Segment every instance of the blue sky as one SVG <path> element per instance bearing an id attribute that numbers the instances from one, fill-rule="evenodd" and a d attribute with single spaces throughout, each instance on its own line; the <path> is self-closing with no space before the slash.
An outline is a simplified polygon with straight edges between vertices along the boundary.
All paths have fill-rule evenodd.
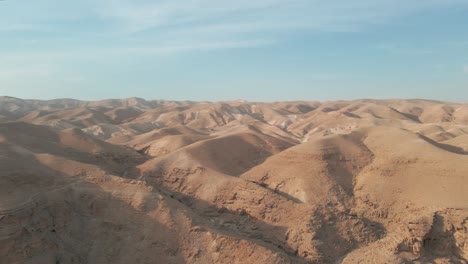
<path id="1" fill-rule="evenodd" d="M 468 0 L 255 0 L 226 1 L 222 0 L 83 0 L 79 1 L 25 0 L 0 0 L 0 95 L 45 99 L 66 97 L 89 100 L 138 96 L 148 99 L 192 100 L 223 100 L 244 99 L 254 101 L 295 100 L 327 100 L 369 98 L 424 98 L 468 102 Z"/>

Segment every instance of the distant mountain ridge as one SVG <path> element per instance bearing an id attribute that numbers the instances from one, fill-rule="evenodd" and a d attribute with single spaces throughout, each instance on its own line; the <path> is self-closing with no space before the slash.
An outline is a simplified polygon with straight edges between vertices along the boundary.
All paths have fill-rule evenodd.
<path id="1" fill-rule="evenodd" d="M 70 99 L 46 100 L 26 100 L 0 96 L 0 257 L 0 263 L 200 263 L 278 263 L 468 263 L 468 104 L 412 99 L 335 101 L 248 102 L 242 100 L 219 102 L 181 102 L 158 100 L 148 101 L 140 98 L 114 99 L 89 102 Z"/>

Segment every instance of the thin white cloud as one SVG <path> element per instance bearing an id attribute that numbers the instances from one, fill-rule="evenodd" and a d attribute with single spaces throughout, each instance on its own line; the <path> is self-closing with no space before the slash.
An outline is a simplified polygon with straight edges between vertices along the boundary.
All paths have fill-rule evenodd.
<path id="1" fill-rule="evenodd" d="M 191 0 L 187 1 L 178 0 L 164 1 L 121 1 L 110 0 L 102 2 L 100 13 L 102 17 L 114 20 L 120 23 L 126 30 L 135 31 L 147 30 L 152 28 L 186 26 L 195 26 L 200 23 L 207 25 L 220 23 L 225 19 L 232 19 L 237 21 L 249 13 L 259 14 L 271 11 L 269 9 L 275 6 L 279 6 L 282 1 L 278 0 L 268 0 L 248 1 L 244 0 L 232 1 L 216 1 L 212 0 L 196 1 Z"/>
<path id="2" fill-rule="evenodd" d="M 35 64 L 37 65 L 26 67 L 16 67 L 10 68 L 6 67 L 0 68 L 0 78 L 13 78 L 32 77 L 30 76 L 39 77 L 48 77 L 54 74 L 55 73 L 55 69 L 47 65 Z"/>
<path id="3" fill-rule="evenodd" d="M 168 55 L 182 52 L 199 51 L 221 49 L 246 48 L 256 47 L 261 46 L 268 45 L 272 43 L 271 41 L 261 40 L 246 40 L 244 41 L 227 41 L 198 43 L 182 44 L 155 46 L 147 46 L 124 48 L 116 48 L 114 51 L 120 54 L 125 53 L 133 55 L 133 54 L 146 55 Z"/>
<path id="4" fill-rule="evenodd" d="M 103 59 L 118 58 L 140 56 L 165 56 L 180 53 L 185 53 L 197 51 L 254 48 L 274 44 L 274 40 L 258 39 L 250 39 L 242 40 L 215 41 L 187 41 L 187 43 L 171 42 L 163 42 L 147 43 L 132 45 L 121 45 L 95 46 L 91 48 L 87 48 L 78 46 L 70 46 L 63 50 L 51 49 L 45 49 L 25 52 L 21 51 L 0 51 L 0 60 L 3 65 L 30 65 L 24 68 L 16 66 L 10 69 L 6 66 L 0 69 L 0 76 L 19 74 L 22 72 L 35 72 L 31 69 L 31 65 L 38 65 L 33 69 L 37 69 L 37 74 L 47 69 L 51 72 L 51 67 L 43 67 L 42 62 L 47 61 L 55 63 L 55 69 L 60 68 L 57 64 L 61 64 L 72 63 L 78 61 L 94 61 Z"/>
<path id="5" fill-rule="evenodd" d="M 347 74 L 339 73 L 341 74 L 333 73 L 314 73 L 316 74 L 311 74 L 308 78 L 316 80 L 338 80 L 349 79 L 353 78 L 364 77 L 363 75 L 353 74 Z"/>
<path id="6" fill-rule="evenodd" d="M 252 46 L 241 43 L 256 43 L 260 39 L 269 39 L 270 44 L 287 38 L 287 35 L 293 32 L 348 32 L 359 31 L 371 26 L 386 23 L 398 23 L 398 18 L 431 9 L 463 4 L 468 6 L 468 0 L 430 0 L 424 1 L 382 0 L 363 0 L 359 1 L 337 0 L 259 0 L 255 1 L 247 0 L 230 1 L 224 0 L 164 0 L 156 1 L 142 0 L 138 1 L 126 0 L 100 0 L 96 13 L 101 19 L 113 25 L 113 29 L 121 34 L 130 35 L 134 38 L 164 40 L 171 42 L 174 47 L 160 47 L 162 43 L 157 43 L 156 53 L 171 53 L 211 49 L 232 48 L 232 46 L 247 47 Z M 420 54 L 426 54 L 431 52 L 424 50 L 409 50 L 409 48 L 398 47 L 390 50 L 394 52 L 412 52 Z M 199 44 L 201 39 L 205 44 Z"/>
<path id="7" fill-rule="evenodd" d="M 0 32 L 13 32 L 32 31 L 37 31 L 42 28 L 32 24 L 8 24 L 4 25 L 0 25 Z"/>
<path id="8" fill-rule="evenodd" d="M 409 45 L 405 45 L 398 43 L 383 43 L 376 45 L 375 48 L 380 51 L 387 53 L 401 54 L 408 55 L 427 55 L 432 54 L 436 51 L 435 50 L 430 48 L 424 47 L 426 48 L 420 47 L 414 47 Z"/>
<path id="9" fill-rule="evenodd" d="M 221 33 L 230 28 L 237 32 L 239 29 L 255 31 L 268 30 L 293 30 L 297 28 L 307 28 L 311 30 L 330 31 L 348 30 L 352 28 L 359 28 L 371 24 L 379 24 L 390 20 L 394 22 L 393 18 L 423 11 L 432 8 L 436 8 L 458 4 L 468 5 L 467 1 L 457 0 L 435 0 L 419 1 L 387 0 L 364 0 L 358 1 L 330 0 L 326 1 L 320 0 L 291 0 L 287 1 L 275 0 L 260 0 L 254 1 L 240 0 L 236 1 L 218 0 L 206 0 L 200 1 L 190 0 L 150 1 L 108 0 L 101 3 L 101 8 L 98 12 L 103 18 L 114 20 L 127 30 L 136 32 L 153 29 L 169 27 L 173 30 L 177 30 L 181 28 L 195 28 L 206 27 L 212 29 L 219 28 Z"/>
<path id="10" fill-rule="evenodd" d="M 165 43 L 153 45 L 149 44 L 130 46 L 119 46 L 83 48 L 84 47 L 68 47 L 68 50 L 43 50 L 23 52 L 19 51 L 8 52 L 6 51 L 0 51 L 0 85 L 5 82 L 30 79 L 53 80 L 51 79 L 62 80 L 65 84 L 74 83 L 82 83 L 87 79 L 69 71 L 77 63 L 103 62 L 101 60 L 145 58 L 162 56 L 166 56 L 183 53 L 230 49 L 253 48 L 266 45 L 270 45 L 273 42 L 266 40 L 241 40 L 239 41 L 222 41 L 214 42 L 210 41 L 206 42 L 202 41 L 184 44 L 179 44 Z M 51 62 L 45 65 L 44 62 Z"/>
<path id="11" fill-rule="evenodd" d="M 132 53 L 142 53 L 159 55 L 216 49 L 249 48 L 272 44 L 286 38 L 292 32 L 312 31 L 345 32 L 357 31 L 370 26 L 385 23 L 395 23 L 396 18 L 430 9 L 462 4 L 468 7 L 468 0 L 430 0 L 422 1 L 384 0 L 363 0 L 359 1 L 339 0 L 255 0 L 240 0 L 234 1 L 218 0 L 91 0 L 58 2 L 53 0 L 41 0 L 24 7 L 11 1 L 3 7 L 15 7 L 19 13 L 25 14 L 18 18 L 18 13 L 1 8 L 0 11 L 0 33 L 7 31 L 40 30 L 52 26 L 61 28 L 63 20 L 67 23 L 84 21 L 93 24 L 93 30 L 77 27 L 77 35 L 85 34 L 91 39 L 107 38 L 121 40 L 134 40 L 134 42 L 120 43 L 120 47 L 92 45 L 96 52 L 114 52 L 111 50 L 121 50 Z M 80 47 L 81 40 L 76 39 L 74 51 L 68 52 L 46 50 L 46 45 L 42 45 L 43 50 L 36 49 L 37 52 L 59 54 L 55 56 L 74 57 L 85 56 L 86 48 Z M 47 10 L 51 12 L 39 12 Z M 16 54 L 21 57 L 25 55 Z"/>

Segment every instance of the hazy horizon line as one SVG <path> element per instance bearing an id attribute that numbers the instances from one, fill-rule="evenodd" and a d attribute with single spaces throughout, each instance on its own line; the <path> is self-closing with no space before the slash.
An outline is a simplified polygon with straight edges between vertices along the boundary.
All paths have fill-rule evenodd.
<path id="1" fill-rule="evenodd" d="M 405 97 L 398 98 L 394 97 L 382 98 L 374 98 L 370 97 L 366 98 L 335 99 L 318 100 L 306 99 L 268 100 L 263 101 L 257 100 L 249 100 L 240 98 L 236 99 L 216 100 L 210 100 L 172 99 L 149 99 L 142 97 L 135 96 L 115 98 L 109 97 L 109 98 L 86 100 L 88 99 L 78 99 L 74 98 L 62 97 L 46 99 L 24 98 L 6 95 L 0 95 L 0 98 L 8 98 L 17 99 L 25 101 L 46 101 L 67 100 L 71 100 L 83 102 L 96 102 L 112 100 L 140 99 L 148 102 L 155 101 L 178 102 L 208 103 L 236 102 L 255 103 L 266 103 L 289 102 L 315 102 L 324 103 L 328 102 L 349 101 L 395 101 L 399 100 L 412 101 L 426 101 L 442 103 L 453 103 L 468 104 L 468 101 L 451 101 L 427 98 L 403 98 Z"/>

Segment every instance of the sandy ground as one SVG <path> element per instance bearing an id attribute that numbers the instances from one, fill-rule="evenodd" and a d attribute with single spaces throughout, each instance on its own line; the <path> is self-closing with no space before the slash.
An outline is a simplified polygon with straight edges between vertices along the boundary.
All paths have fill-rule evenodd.
<path id="1" fill-rule="evenodd" d="M 86 102 L 69 99 L 45 101 L 0 97 L 0 263 L 320 263 L 468 263 L 468 105 L 426 100 L 366 100 L 323 102 L 288 102 L 258 103 L 238 101 L 226 102 L 191 102 L 151 101 L 135 98 Z"/>

